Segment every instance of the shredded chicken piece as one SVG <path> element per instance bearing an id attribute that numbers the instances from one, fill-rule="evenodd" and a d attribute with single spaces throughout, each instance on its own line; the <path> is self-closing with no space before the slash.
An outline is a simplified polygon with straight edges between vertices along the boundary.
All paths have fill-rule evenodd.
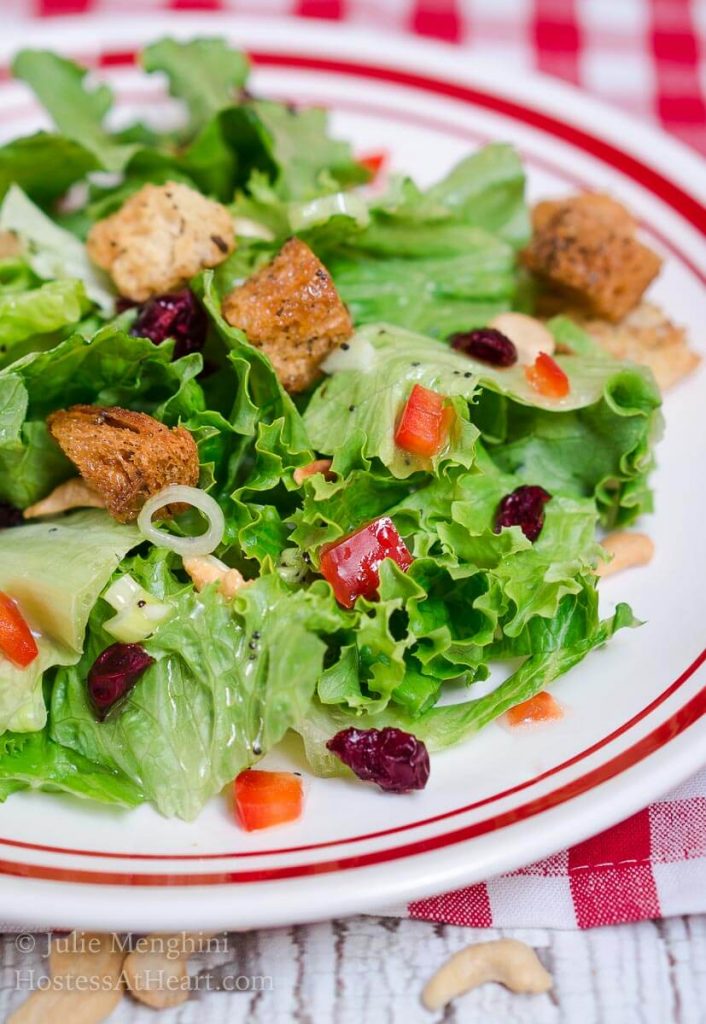
<path id="1" fill-rule="evenodd" d="M 235 248 L 235 238 L 232 220 L 227 208 L 183 184 L 169 182 L 159 186 L 148 183 L 128 199 L 116 213 L 96 223 L 89 232 L 87 243 L 88 254 L 98 266 L 109 272 L 120 294 L 136 302 L 142 302 L 150 297 L 182 286 L 201 269 L 214 267 L 223 261 Z"/>
<path id="2" fill-rule="evenodd" d="M 526 266 L 535 273 L 546 286 L 589 314 L 617 323 L 636 306 L 645 290 L 661 269 L 661 258 L 637 238 L 635 222 L 628 210 L 606 195 L 583 194 L 563 200 L 548 201 L 538 204 L 533 211 L 533 238 L 521 257 Z"/>
<path id="3" fill-rule="evenodd" d="M 135 520 L 146 500 L 170 484 L 197 485 L 199 476 L 199 461 L 197 447 L 190 433 L 182 427 L 171 429 L 147 414 L 112 407 L 108 408 L 86 405 L 76 405 L 69 409 L 55 412 L 48 417 L 49 432 L 76 467 L 88 486 L 102 498 L 110 514 L 121 523 Z M 175 514 L 176 508 L 168 507 L 161 511 L 161 515 Z"/>
<path id="4" fill-rule="evenodd" d="M 353 327 L 349 313 L 339 296 L 328 272 L 308 246 L 295 237 L 287 241 L 275 258 L 227 296 L 223 306 L 223 315 L 229 323 L 243 330 L 251 343 L 265 352 L 286 389 L 291 392 L 302 392 L 318 379 L 320 364 L 330 352 L 352 335 Z"/>

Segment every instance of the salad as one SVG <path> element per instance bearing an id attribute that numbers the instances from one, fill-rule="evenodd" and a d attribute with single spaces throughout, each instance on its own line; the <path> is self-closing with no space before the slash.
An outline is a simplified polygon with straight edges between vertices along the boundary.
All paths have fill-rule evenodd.
<path id="1" fill-rule="evenodd" d="M 181 128 L 167 132 L 144 121 L 112 130 L 110 89 L 87 81 L 84 69 L 50 52 L 23 51 L 13 69 L 45 106 L 54 128 L 0 146 L 0 800 L 29 787 L 126 807 L 149 801 L 162 815 L 193 819 L 209 799 L 232 784 L 241 825 L 255 829 L 295 818 L 302 811 L 302 781 L 294 774 L 253 768 L 290 730 L 300 735 L 313 774 L 346 774 L 395 793 L 421 789 L 430 775 L 429 753 L 456 744 L 516 706 L 553 715 L 545 688 L 620 630 L 638 624 L 627 604 L 599 616 L 597 583 L 606 555 L 600 531 L 622 529 L 652 507 L 649 476 L 661 427 L 659 388 L 649 367 L 615 357 L 616 340 L 659 269 L 659 258 L 639 240 L 630 213 L 608 196 L 579 196 L 526 206 L 524 170 L 515 150 L 499 142 L 472 153 L 427 189 L 330 135 L 325 112 L 272 102 L 248 91 L 248 58 L 217 39 L 163 40 L 143 51 L 142 68 L 163 75 L 184 113 Z M 500 662 L 506 678 L 491 693 L 477 687 Z"/>

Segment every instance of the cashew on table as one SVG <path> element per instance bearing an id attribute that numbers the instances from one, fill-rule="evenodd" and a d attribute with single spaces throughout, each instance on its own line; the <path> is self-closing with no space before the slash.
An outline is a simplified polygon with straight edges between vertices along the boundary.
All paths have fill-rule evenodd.
<path id="1" fill-rule="evenodd" d="M 527 945 L 515 939 L 504 939 L 475 944 L 465 948 L 450 958 L 427 983 L 422 994 L 422 1002 L 426 1008 L 433 1011 L 440 1010 L 453 999 L 487 982 L 499 982 L 515 993 L 544 993 L 552 987 L 552 979 L 541 963 L 535 951 Z"/>

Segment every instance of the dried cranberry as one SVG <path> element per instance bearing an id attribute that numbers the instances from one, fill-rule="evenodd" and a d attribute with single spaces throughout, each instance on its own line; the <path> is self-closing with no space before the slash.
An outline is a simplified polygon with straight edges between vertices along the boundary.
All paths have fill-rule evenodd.
<path id="1" fill-rule="evenodd" d="M 544 505 L 551 499 L 551 495 L 540 486 L 524 485 L 519 487 L 502 499 L 499 505 L 496 517 L 495 532 L 499 533 L 501 528 L 519 525 L 525 535 L 530 541 L 534 542 L 540 534 L 544 521 Z"/>
<path id="2" fill-rule="evenodd" d="M 491 328 L 483 328 L 452 334 L 449 338 L 452 348 L 465 354 L 477 360 L 493 366 L 506 367 L 514 365 L 518 358 L 516 347 L 510 338 L 497 329 Z"/>
<path id="3" fill-rule="evenodd" d="M 351 727 L 339 732 L 327 742 L 327 748 L 335 754 L 363 781 L 372 781 L 385 791 L 402 793 L 417 789 L 423 789 L 428 781 L 430 770 L 429 756 L 425 744 L 413 735 L 397 728 L 370 729 L 362 730 Z"/>
<path id="4" fill-rule="evenodd" d="M 23 523 L 23 515 L 21 510 L 10 504 L 5 502 L 0 502 L 0 530 L 18 526 Z"/>
<path id="5" fill-rule="evenodd" d="M 206 314 L 189 288 L 151 298 L 141 307 L 130 333 L 135 336 L 146 337 L 158 346 L 169 337 L 175 340 L 174 358 L 177 359 L 192 352 L 200 351 L 205 345 L 208 322 Z"/>
<path id="6" fill-rule="evenodd" d="M 87 681 L 89 697 L 98 720 L 103 720 L 116 703 L 127 695 L 154 660 L 139 644 L 115 643 L 107 648 L 97 657 L 88 674 Z"/>

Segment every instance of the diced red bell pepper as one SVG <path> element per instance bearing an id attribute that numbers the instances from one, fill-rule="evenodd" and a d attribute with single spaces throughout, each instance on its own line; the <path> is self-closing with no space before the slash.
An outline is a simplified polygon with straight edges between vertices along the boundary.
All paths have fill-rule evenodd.
<path id="1" fill-rule="evenodd" d="M 525 377 L 534 389 L 545 397 L 562 398 L 569 394 L 570 390 L 569 378 L 552 357 L 541 351 L 532 365 L 525 367 Z"/>
<path id="2" fill-rule="evenodd" d="M 446 397 L 415 383 L 404 408 L 395 433 L 395 443 L 401 448 L 410 453 L 426 457 L 437 455 L 445 445 L 453 412 L 451 408 L 445 406 Z"/>
<path id="3" fill-rule="evenodd" d="M 358 164 L 366 169 L 371 175 L 371 180 L 374 180 L 380 172 L 387 159 L 387 154 L 383 151 L 379 151 L 364 155 L 358 158 Z"/>
<path id="4" fill-rule="evenodd" d="M 16 603 L 6 594 L 0 591 L 0 652 L 16 665 L 24 669 L 38 656 L 38 648 L 34 637 Z"/>
<path id="5" fill-rule="evenodd" d="M 339 603 L 350 609 L 358 597 L 374 599 L 377 595 L 380 580 L 379 569 L 385 558 L 390 558 L 405 572 L 412 563 L 413 558 L 389 517 L 384 516 L 363 527 L 344 538 L 324 547 L 320 562 L 321 573 L 330 584 Z"/>
<path id="6" fill-rule="evenodd" d="M 249 769 L 237 776 L 234 783 L 234 802 L 238 820 L 245 830 L 250 831 L 261 829 L 296 820 L 301 816 L 303 803 L 303 788 L 301 778 L 292 773 Z"/>
<path id="7" fill-rule="evenodd" d="M 545 691 L 541 692 L 507 711 L 506 716 L 507 723 L 512 726 L 519 726 L 561 719 L 563 715 L 562 708 L 552 695 Z"/>

